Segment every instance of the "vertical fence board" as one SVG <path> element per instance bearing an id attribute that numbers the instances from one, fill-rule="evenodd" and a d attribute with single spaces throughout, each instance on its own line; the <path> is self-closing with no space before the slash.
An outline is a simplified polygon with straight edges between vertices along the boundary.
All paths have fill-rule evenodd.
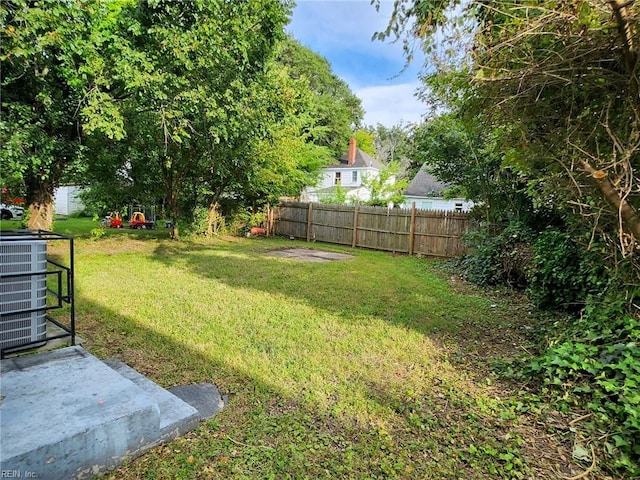
<path id="1" fill-rule="evenodd" d="M 356 205 L 354 209 L 353 227 L 352 234 L 352 248 L 355 248 L 357 244 L 358 225 L 359 223 L 359 205 Z"/>

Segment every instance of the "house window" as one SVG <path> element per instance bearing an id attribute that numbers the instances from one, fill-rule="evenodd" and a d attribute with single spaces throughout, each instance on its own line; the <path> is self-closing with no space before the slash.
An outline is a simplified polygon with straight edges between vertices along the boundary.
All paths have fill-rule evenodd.
<path id="1" fill-rule="evenodd" d="M 463 204 L 461 202 L 457 202 L 456 204 L 455 202 L 455 211 L 458 212 L 462 212 L 463 210 Z"/>
<path id="2" fill-rule="evenodd" d="M 353 171 L 352 174 L 352 183 L 357 184 L 358 180 L 358 173 L 357 171 Z"/>
<path id="3" fill-rule="evenodd" d="M 336 172 L 335 175 L 334 184 L 336 185 L 340 184 L 341 180 L 341 172 Z"/>

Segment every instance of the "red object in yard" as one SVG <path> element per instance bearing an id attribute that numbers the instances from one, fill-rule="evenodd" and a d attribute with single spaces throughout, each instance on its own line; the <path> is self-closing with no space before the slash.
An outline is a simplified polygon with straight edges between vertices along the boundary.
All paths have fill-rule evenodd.
<path id="1" fill-rule="evenodd" d="M 7 188 L 2 188 L 0 198 L 0 203 L 3 203 L 11 205 L 22 205 L 25 203 L 25 199 L 20 197 L 11 197 Z"/>
<path id="2" fill-rule="evenodd" d="M 110 228 L 122 228 L 123 223 L 119 212 L 115 211 L 117 212 L 111 212 L 109 216 L 109 224 Z"/>
<path id="3" fill-rule="evenodd" d="M 252 227 L 250 230 L 250 236 L 265 235 L 266 237 L 267 233 L 266 229 L 258 227 Z"/>
<path id="4" fill-rule="evenodd" d="M 146 220 L 144 213 L 140 212 L 134 212 L 131 216 L 129 223 L 129 227 L 135 229 L 151 229 L 155 228 L 155 222 Z"/>

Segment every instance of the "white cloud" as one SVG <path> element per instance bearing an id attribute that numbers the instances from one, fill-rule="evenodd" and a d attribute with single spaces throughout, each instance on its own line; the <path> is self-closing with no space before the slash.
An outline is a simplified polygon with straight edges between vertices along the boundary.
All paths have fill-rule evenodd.
<path id="1" fill-rule="evenodd" d="M 354 92 L 362 101 L 365 111 L 364 124 L 375 126 L 379 123 L 389 127 L 400 124 L 419 123 L 426 112 L 426 107 L 415 96 L 416 89 L 420 87 L 419 82 L 390 85 L 365 87 Z"/>
<path id="2" fill-rule="evenodd" d="M 350 0 L 344 1 L 328 0 L 300 1 L 293 14 L 293 21 L 289 28 L 292 34 L 303 43 L 314 48 L 320 44 L 325 51 L 342 50 L 358 51 L 375 49 L 377 55 L 383 56 L 388 59 L 402 61 L 402 49 L 400 44 L 392 44 L 371 40 L 374 33 L 385 29 L 389 20 L 392 6 L 392 2 L 381 2 L 381 7 L 379 13 L 368 0 Z"/>
<path id="3" fill-rule="evenodd" d="M 288 31 L 300 42 L 329 60 L 335 73 L 345 80 L 353 91 L 361 100 L 366 113 L 364 123 L 375 126 L 379 123 L 389 127 L 402 122 L 407 123 L 418 122 L 427 108 L 413 95 L 420 85 L 418 75 L 423 59 L 420 54 L 404 72 L 405 61 L 401 43 L 371 41 L 373 33 L 386 29 L 393 7 L 393 1 L 382 0 L 379 13 L 369 0 L 298 0 Z"/>

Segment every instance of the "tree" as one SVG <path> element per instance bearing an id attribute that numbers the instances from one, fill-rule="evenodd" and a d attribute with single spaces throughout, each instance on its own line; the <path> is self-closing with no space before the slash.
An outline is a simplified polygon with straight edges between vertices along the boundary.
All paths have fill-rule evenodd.
<path id="1" fill-rule="evenodd" d="M 408 180 L 398 178 L 401 168 L 399 162 L 395 161 L 383 165 L 377 175 L 364 175 L 362 185 L 367 188 L 370 192 L 371 197 L 367 204 L 377 206 L 386 206 L 390 201 L 397 205 L 404 201 L 403 193 L 408 186 Z"/>
<path id="2" fill-rule="evenodd" d="M 640 165 L 640 98 L 638 84 L 638 69 L 640 58 L 637 48 L 640 26 L 636 20 L 640 14 L 640 5 L 635 1 L 612 0 L 607 2 L 585 0 L 574 2 L 497 0 L 489 5 L 484 2 L 469 2 L 464 12 L 468 20 L 459 22 L 463 30 L 454 31 L 448 19 L 457 1 L 415 2 L 399 1 L 389 28 L 379 36 L 407 35 L 421 38 L 427 52 L 446 53 L 435 60 L 441 68 L 435 74 L 427 75 L 433 86 L 439 77 L 458 69 L 464 79 L 447 87 L 441 82 L 439 91 L 459 106 L 463 104 L 467 114 L 479 116 L 486 126 L 504 126 L 505 162 L 529 177 L 534 186 L 531 190 L 544 202 L 553 197 L 555 207 L 580 215 L 581 222 L 600 234 L 602 238 L 616 244 L 618 252 L 632 262 L 640 237 L 640 182 L 636 173 Z M 461 39 L 472 46 L 462 61 L 458 49 L 436 48 L 436 43 L 443 40 L 451 42 Z"/>
<path id="3" fill-rule="evenodd" d="M 310 91 L 314 93 L 310 114 L 315 120 L 315 125 L 308 130 L 310 141 L 316 145 L 328 147 L 336 158 L 342 155 L 344 148 L 352 134 L 353 130 L 359 126 L 364 113 L 361 104 L 361 100 L 353 94 L 345 81 L 334 75 L 327 60 L 311 50 L 301 45 L 295 39 L 289 38 L 284 41 L 278 57 L 279 62 L 288 67 L 292 78 L 305 81 Z"/>
<path id="4" fill-rule="evenodd" d="M 315 183 L 322 168 L 332 160 L 333 156 L 329 146 L 319 144 L 314 132 L 319 129 L 327 132 L 326 128 L 321 125 L 325 119 L 317 116 L 318 94 L 310 87 L 307 75 L 301 75 L 297 65 L 284 61 L 282 51 L 290 50 L 293 40 L 287 37 L 278 44 L 276 58 L 268 64 L 262 96 L 263 104 L 262 109 L 270 114 L 262 118 L 262 126 L 265 130 L 265 135 L 260 137 L 250 135 L 242 141 L 247 148 L 246 158 L 251 162 L 243 170 L 245 175 L 239 177 L 237 182 L 227 186 L 227 196 L 236 199 L 236 204 L 245 204 L 254 209 L 271 202 L 276 202 L 280 196 L 298 196 L 304 187 Z M 338 135 L 339 131 L 331 134 Z"/>
<path id="5" fill-rule="evenodd" d="M 86 171 L 86 134 L 105 135 L 92 143 L 92 154 L 102 164 L 93 169 L 93 179 L 100 170 L 132 173 L 136 164 L 156 165 L 164 184 L 167 202 L 177 230 L 180 205 L 188 191 L 187 180 L 196 182 L 207 175 L 225 177 L 230 172 L 242 172 L 245 161 L 240 148 L 244 140 L 266 135 L 265 126 L 274 114 L 266 104 L 264 74 L 289 13 L 287 4 L 274 0 L 257 0 L 242 3 L 202 1 L 180 3 L 165 1 L 50 1 L 45 9 L 25 0 L 2 3 L 0 12 L 3 18 L 3 106 L 5 111 L 0 128 L 7 173 L 21 175 L 26 185 L 27 199 L 32 205 L 32 226 L 50 226 L 53 190 L 75 165 Z M 135 139 L 106 153 L 98 150 L 111 147 L 106 140 L 121 140 L 128 135 L 136 135 Z"/>
<path id="6" fill-rule="evenodd" d="M 338 181 L 334 187 L 332 187 L 328 194 L 325 195 L 320 198 L 320 203 L 343 205 L 348 203 L 347 195 L 347 191 L 341 187 L 340 181 Z"/>
<path id="7" fill-rule="evenodd" d="M 315 184 L 324 166 L 331 162 L 332 158 L 331 150 L 326 146 L 320 146 L 312 142 L 310 131 L 314 129 L 319 119 L 313 117 L 313 104 L 315 94 L 308 89 L 306 81 L 292 76 L 289 67 L 278 62 L 274 62 L 269 71 L 269 91 L 273 94 L 272 105 L 277 105 L 282 113 L 271 122 L 269 136 L 256 142 L 255 155 L 256 172 L 245 190 L 246 201 L 254 208 L 270 202 L 276 202 L 281 196 L 298 196 L 307 185 Z"/>
<path id="8" fill-rule="evenodd" d="M 357 129 L 353 134 L 353 136 L 356 140 L 356 144 L 359 149 L 372 156 L 372 157 L 376 157 L 375 141 L 376 137 L 374 133 L 369 131 L 365 129 Z"/>
<path id="9" fill-rule="evenodd" d="M 127 136 L 119 141 L 111 141 L 102 134 L 92 134 L 86 140 L 86 157 L 92 160 L 86 163 L 80 173 L 73 182 L 86 187 L 82 193 L 83 202 L 87 210 L 95 214 L 101 214 L 134 204 L 164 206 L 165 192 L 158 160 L 152 156 L 157 150 L 149 150 L 149 125 L 144 121 L 127 122 L 126 130 Z"/>
<path id="10" fill-rule="evenodd" d="M 376 156 L 381 162 L 388 163 L 394 161 L 399 161 L 404 169 L 408 168 L 409 164 L 410 152 L 409 146 L 410 128 L 401 123 L 391 127 L 387 127 L 381 124 L 377 125 L 374 130 L 375 134 L 375 142 Z"/>
<path id="11" fill-rule="evenodd" d="M 429 172 L 445 183 L 451 184 L 458 194 L 476 202 L 475 213 L 486 223 L 500 226 L 509 221 L 522 222 L 536 229 L 551 218 L 546 208 L 535 208 L 529 193 L 529 185 L 528 178 L 520 173 L 516 169 L 504 166 L 500 148 L 504 140 L 503 129 L 497 128 L 488 131 L 480 125 L 465 124 L 455 114 L 449 113 L 432 118 L 415 127 L 410 140 L 411 149 L 410 153 L 411 161 L 409 169 L 413 177 L 425 163 Z"/>
<path id="12" fill-rule="evenodd" d="M 179 237 L 179 221 L 185 211 L 192 212 L 200 198 L 219 198 L 230 185 L 238 185 L 250 171 L 252 141 L 265 136 L 272 117 L 277 114 L 268 103 L 265 72 L 277 41 L 283 37 L 282 30 L 288 11 L 285 5 L 275 0 L 248 2 L 168 2 L 140 3 L 130 11 L 133 27 L 128 30 L 128 39 L 140 55 L 147 59 L 151 74 L 149 80 L 136 86 L 136 95 L 129 97 L 122 107 L 127 135 L 136 135 L 135 150 L 157 169 L 163 182 L 167 207 L 173 222 L 172 238 Z M 121 165 L 125 165 L 127 159 L 121 158 Z"/>
<path id="13" fill-rule="evenodd" d="M 120 139 L 123 134 L 122 118 L 117 107 L 118 97 L 122 92 L 119 72 L 136 70 L 140 63 L 119 35 L 122 30 L 120 13 L 128 1 L 101 2 L 92 0 L 82 1 L 49 1 L 44 5 L 24 0 L 13 0 L 0 3 L 1 30 L 0 36 L 2 71 L 2 116 L 0 120 L 0 143 L 2 147 L 2 178 L 19 176 L 24 184 L 29 211 L 29 227 L 50 229 L 53 215 L 52 205 L 54 190 L 64 176 L 84 162 L 83 137 L 93 131 L 103 131 L 110 139 Z"/>
<path id="14" fill-rule="evenodd" d="M 222 164 L 221 159 L 231 151 L 230 171 L 220 170 L 202 178 L 203 192 L 210 214 L 220 208 L 229 212 L 245 205 L 254 210 L 283 196 L 297 196 L 304 187 L 315 183 L 322 168 L 335 157 L 336 146 L 349 138 L 352 125 L 356 124 L 361 113 L 360 100 L 352 94 L 344 82 L 333 75 L 327 61 L 289 37 L 285 37 L 277 44 L 275 60 L 268 63 L 260 91 L 256 96 L 261 101 L 241 110 L 250 113 L 250 118 L 242 124 L 249 125 L 257 118 L 261 120 L 230 150 L 230 143 L 221 144 L 215 156 L 217 164 Z"/>

